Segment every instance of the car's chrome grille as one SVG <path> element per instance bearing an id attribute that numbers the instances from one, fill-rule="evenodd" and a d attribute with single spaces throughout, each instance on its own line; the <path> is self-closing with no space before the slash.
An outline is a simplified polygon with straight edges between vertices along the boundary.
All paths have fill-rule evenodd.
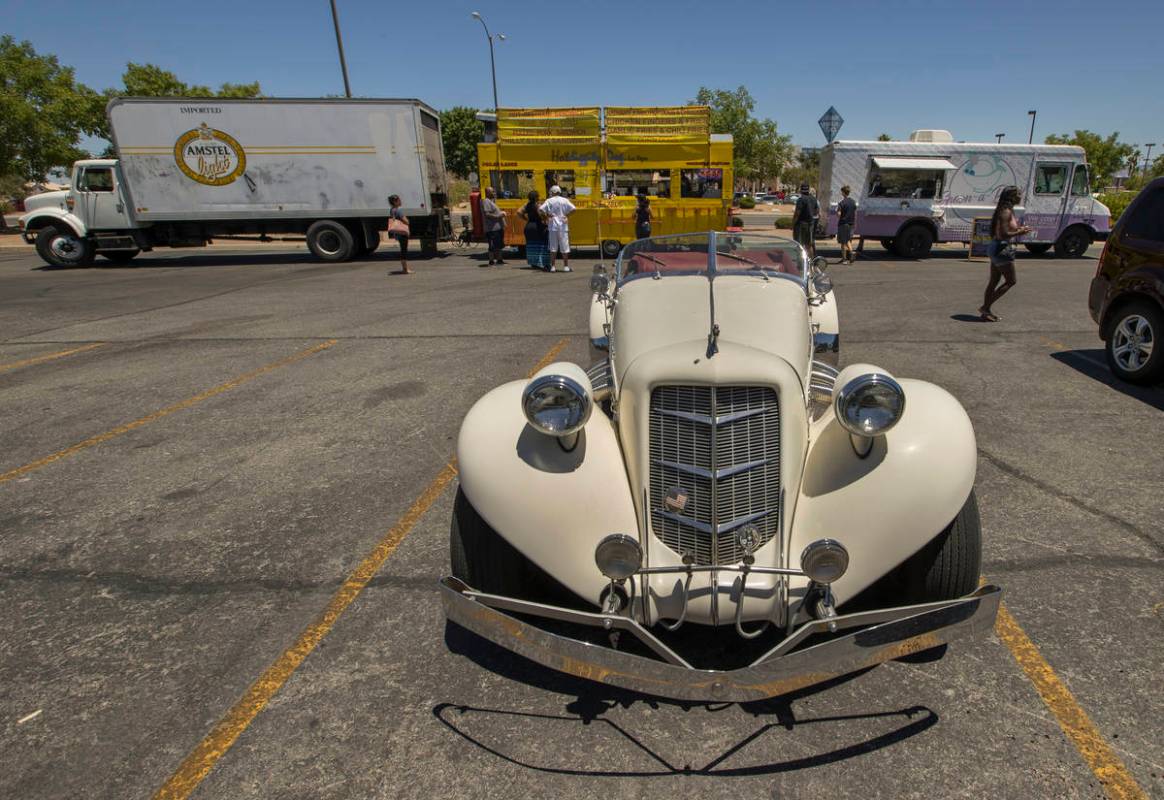
<path id="1" fill-rule="evenodd" d="M 733 534 L 749 522 L 760 531 L 761 546 L 778 535 L 780 528 L 780 457 L 779 404 L 776 392 L 768 387 L 740 386 L 662 386 L 652 391 L 650 411 L 650 496 L 652 529 L 661 541 L 680 555 L 690 553 L 699 565 L 739 563 L 744 555 Z"/>

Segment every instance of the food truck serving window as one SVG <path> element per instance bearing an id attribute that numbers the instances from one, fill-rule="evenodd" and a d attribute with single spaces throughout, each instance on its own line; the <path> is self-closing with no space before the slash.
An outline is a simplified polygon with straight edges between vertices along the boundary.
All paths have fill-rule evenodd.
<path id="1" fill-rule="evenodd" d="M 617 196 L 633 196 L 643 194 L 654 197 L 670 198 L 670 169 L 661 170 L 607 170 L 606 174 L 607 182 L 607 192 L 612 193 Z"/>
<path id="2" fill-rule="evenodd" d="M 932 199 L 940 194 L 944 175 L 942 170 L 894 169 L 875 167 L 871 172 L 867 196 L 872 197 L 924 199 Z"/>
<path id="3" fill-rule="evenodd" d="M 563 195 L 569 198 L 576 197 L 576 182 L 574 170 L 552 170 L 546 172 L 546 193 L 554 185 L 558 185 L 561 189 Z"/>
<path id="4" fill-rule="evenodd" d="M 494 170 L 490 172 L 491 185 L 500 199 L 525 199 L 531 190 L 537 190 L 541 193 L 540 187 L 536 185 L 533 171 L 524 170 Z"/>
<path id="5" fill-rule="evenodd" d="M 720 199 L 722 196 L 723 168 L 701 168 L 681 171 L 681 198 L 689 198 Z"/>

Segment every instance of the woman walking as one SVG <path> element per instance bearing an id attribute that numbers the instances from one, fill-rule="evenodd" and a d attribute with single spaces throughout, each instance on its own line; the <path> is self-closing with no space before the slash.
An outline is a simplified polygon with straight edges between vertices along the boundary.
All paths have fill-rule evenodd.
<path id="1" fill-rule="evenodd" d="M 644 239 L 651 237 L 651 225 L 652 215 L 649 197 L 645 194 L 640 194 L 637 198 L 638 202 L 635 211 L 635 235 L 636 239 Z"/>
<path id="2" fill-rule="evenodd" d="M 390 203 L 389 222 L 389 236 L 395 239 L 399 242 L 401 270 L 399 274 L 415 274 L 408 266 L 407 255 L 410 231 L 408 217 L 403 213 L 401 200 L 398 195 L 393 194 L 388 198 Z"/>
<path id="3" fill-rule="evenodd" d="M 1021 202 L 1021 195 L 1017 186 L 1007 186 L 1002 192 L 992 218 L 991 230 L 992 238 L 987 250 L 990 261 L 990 276 L 984 295 L 984 303 L 979 309 L 981 320 L 989 322 L 998 321 L 999 317 L 992 312 L 993 304 L 1016 284 L 1014 238 L 1031 232 L 1031 228 L 1019 225 L 1012 209 Z"/>
<path id="4" fill-rule="evenodd" d="M 543 269 L 547 269 L 549 265 L 548 244 L 548 230 L 546 220 L 539 208 L 539 193 L 535 190 L 531 190 L 527 196 L 527 202 L 518 213 L 521 218 L 525 220 L 524 233 L 527 263 L 532 267 Z"/>

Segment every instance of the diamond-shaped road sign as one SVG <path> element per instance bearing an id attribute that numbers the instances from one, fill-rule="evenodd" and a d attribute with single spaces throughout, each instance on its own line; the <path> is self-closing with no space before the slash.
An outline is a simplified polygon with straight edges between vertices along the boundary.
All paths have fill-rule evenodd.
<path id="1" fill-rule="evenodd" d="M 842 126 L 844 121 L 833 105 L 818 119 L 818 123 L 828 142 L 832 142 Z"/>

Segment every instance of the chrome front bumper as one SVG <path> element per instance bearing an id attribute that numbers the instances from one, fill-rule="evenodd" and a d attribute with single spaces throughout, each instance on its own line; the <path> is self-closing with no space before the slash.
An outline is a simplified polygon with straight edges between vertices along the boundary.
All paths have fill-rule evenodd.
<path id="1" fill-rule="evenodd" d="M 478 592 L 454 577 L 440 580 L 442 600 L 447 618 L 484 638 L 540 664 L 568 674 L 646 694 L 688 701 L 747 702 L 780 695 L 894 659 L 933 648 L 953 640 L 985 632 L 993 628 L 1002 589 L 989 584 L 960 599 L 855 613 L 803 624 L 748 667 L 727 671 L 696 669 L 634 619 L 619 615 L 578 611 Z M 551 633 L 510 615 L 506 611 L 631 633 L 663 659 L 656 660 Z M 860 627 L 852 633 L 839 633 L 817 644 L 794 650 L 813 634 L 828 634 L 830 624 L 835 624 L 837 632 Z"/>

